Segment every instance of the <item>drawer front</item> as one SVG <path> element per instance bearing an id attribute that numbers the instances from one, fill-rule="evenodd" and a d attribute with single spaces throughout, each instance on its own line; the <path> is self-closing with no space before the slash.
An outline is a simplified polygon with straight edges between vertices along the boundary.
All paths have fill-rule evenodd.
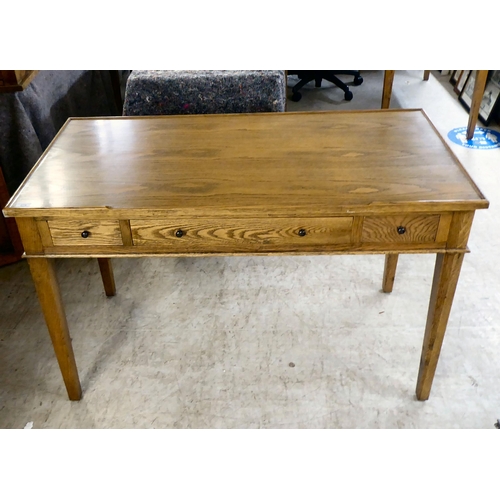
<path id="1" fill-rule="evenodd" d="M 164 247 L 173 252 L 241 252 L 260 252 L 314 250 L 319 251 L 322 247 L 326 250 L 335 245 L 350 245 L 353 222 L 353 217 L 337 217 L 339 218 L 261 219 L 244 219 L 218 220 L 204 219 L 172 221 L 150 220 L 130 220 L 133 245 Z"/>
<path id="2" fill-rule="evenodd" d="M 57 220 L 51 221 L 47 221 L 52 241 L 54 246 L 73 245 L 85 246 L 122 245 L 122 239 L 119 222 L 115 221 L 64 220 Z"/>
<path id="3" fill-rule="evenodd" d="M 362 242 L 379 243 L 387 242 L 390 243 L 428 243 L 435 242 L 440 220 L 440 215 L 410 215 L 406 215 L 382 216 L 383 217 L 369 216 L 364 218 L 362 233 Z"/>

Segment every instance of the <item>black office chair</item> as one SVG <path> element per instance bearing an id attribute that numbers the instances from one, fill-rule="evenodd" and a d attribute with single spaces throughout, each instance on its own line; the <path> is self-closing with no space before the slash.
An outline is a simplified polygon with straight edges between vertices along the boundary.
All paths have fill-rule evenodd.
<path id="1" fill-rule="evenodd" d="M 292 89 L 292 93 L 291 100 L 298 103 L 302 96 L 299 90 L 314 79 L 316 87 L 321 87 L 321 82 L 324 79 L 334 84 L 343 90 L 345 99 L 348 101 L 352 100 L 353 95 L 348 86 L 334 75 L 338 74 L 355 76 L 354 77 L 353 85 L 357 86 L 362 84 L 363 79 L 360 75 L 360 71 L 346 70 L 313 70 L 309 71 L 295 70 L 289 70 L 288 75 L 297 75 L 300 80 Z"/>

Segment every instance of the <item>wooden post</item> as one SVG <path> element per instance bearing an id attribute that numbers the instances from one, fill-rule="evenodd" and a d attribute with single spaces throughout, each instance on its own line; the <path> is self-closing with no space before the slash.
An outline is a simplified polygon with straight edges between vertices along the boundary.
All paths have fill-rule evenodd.
<path id="1" fill-rule="evenodd" d="M 428 400 L 443 341 L 464 256 L 464 253 L 448 253 L 446 254 L 437 254 L 426 327 L 425 332 L 420 363 L 416 392 L 417 398 L 421 400 Z M 456 212 L 453 217 L 447 244 L 448 248 L 465 248 L 471 228 L 474 212 Z"/>
<path id="2" fill-rule="evenodd" d="M 434 277 L 427 321 L 420 364 L 416 393 L 419 400 L 427 400 L 429 396 L 442 345 L 461 267 L 464 255 L 462 252 L 455 254 L 437 254 Z"/>
<path id="3" fill-rule="evenodd" d="M 386 254 L 385 258 L 385 262 L 383 282 L 382 289 L 384 293 L 392 293 L 393 287 L 398 260 L 399 254 Z"/>
<path id="4" fill-rule="evenodd" d="M 36 221 L 32 218 L 16 218 L 24 247 L 28 256 L 28 263 L 54 349 L 67 391 L 70 400 L 80 400 L 82 393 L 64 308 L 56 275 L 53 260 L 42 257 L 29 258 L 29 255 L 43 255 L 43 244 L 38 230 Z"/>
<path id="5" fill-rule="evenodd" d="M 111 259 L 107 258 L 98 258 L 98 262 L 106 296 L 110 297 L 116 295 L 116 290 L 114 277 Z"/>
<path id="6" fill-rule="evenodd" d="M 57 359 L 67 391 L 69 399 L 75 401 L 81 399 L 82 392 L 70 337 L 65 313 L 55 272 L 53 260 L 44 258 L 30 258 L 28 262 L 39 299 Z"/>
<path id="7" fill-rule="evenodd" d="M 487 78 L 488 74 L 488 70 L 477 70 L 471 106 L 469 113 L 469 118 L 467 130 L 467 140 L 472 139 L 478 118 L 480 106 L 484 92 Z"/>
<path id="8" fill-rule="evenodd" d="M 390 106 L 390 102 L 392 94 L 393 80 L 394 80 L 395 70 L 385 70 L 384 75 L 383 91 L 382 98 L 381 109 L 388 109 Z"/>

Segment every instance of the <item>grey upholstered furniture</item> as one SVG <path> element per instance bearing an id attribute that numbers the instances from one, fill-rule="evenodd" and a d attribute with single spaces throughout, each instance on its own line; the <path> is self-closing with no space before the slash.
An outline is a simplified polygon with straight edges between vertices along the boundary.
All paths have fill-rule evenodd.
<path id="1" fill-rule="evenodd" d="M 41 70 L 25 90 L 13 93 L 0 93 L 0 162 L 9 192 L 13 193 L 21 183 L 64 123 L 70 117 L 107 116 L 120 114 L 121 110 L 117 107 L 110 72 L 106 70 L 60 70 Z"/>
<path id="2" fill-rule="evenodd" d="M 284 70 L 135 70 L 129 75 L 125 93 L 123 114 L 127 116 L 142 115 L 201 114 L 231 113 L 272 112 L 285 111 L 286 99 L 286 76 Z"/>

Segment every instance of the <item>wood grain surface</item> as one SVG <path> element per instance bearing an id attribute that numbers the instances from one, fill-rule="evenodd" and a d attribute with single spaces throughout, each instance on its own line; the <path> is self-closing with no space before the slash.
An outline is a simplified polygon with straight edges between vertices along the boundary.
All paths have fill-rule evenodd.
<path id="1" fill-rule="evenodd" d="M 172 252 L 207 251 L 231 250 L 236 252 L 245 250 L 256 251 L 271 251 L 317 247 L 327 247 L 331 245 L 351 243 L 353 217 L 336 217 L 338 218 L 266 219 L 212 220 L 208 219 L 184 220 L 177 222 L 168 222 L 153 220 L 130 220 L 134 245 L 168 247 Z M 182 236 L 175 236 L 180 231 Z"/>
<path id="2" fill-rule="evenodd" d="M 430 242 L 435 241 L 440 219 L 440 215 L 409 215 L 404 214 L 395 216 L 379 217 L 372 216 L 364 218 L 362 237 L 362 242 L 392 242 L 399 243 L 422 242 Z M 400 234 L 397 228 L 404 228 L 404 233 Z"/>
<path id="3" fill-rule="evenodd" d="M 118 245 L 122 244 L 122 238 L 119 221 L 81 220 L 60 220 L 48 221 L 48 225 L 54 246 L 63 245 L 82 245 L 86 246 L 111 245 Z M 81 237 L 84 230 L 89 234 L 87 238 Z"/>
<path id="4" fill-rule="evenodd" d="M 82 209 L 100 218 L 128 219 L 149 216 L 191 216 L 257 217 L 268 216 L 303 217 L 342 214 L 396 212 L 400 211 L 471 210 L 488 207 L 488 203 L 421 110 L 376 110 L 355 112 L 274 113 L 220 115 L 197 115 L 69 120 L 4 210 L 8 216 L 82 216 Z"/>
<path id="5" fill-rule="evenodd" d="M 80 247 L 54 247 L 46 249 L 44 253 L 38 254 L 30 254 L 28 258 L 65 258 L 74 259 L 91 257 L 96 258 L 153 258 L 206 257 L 275 256 L 347 255 L 392 254 L 396 251 L 380 248 L 364 248 L 358 249 L 346 246 L 341 246 L 326 250 L 314 248 L 287 249 L 283 251 L 247 251 L 241 252 L 227 251 L 189 251 L 188 253 L 172 252 L 161 247 L 96 247 L 90 248 L 78 246 Z M 397 252 L 407 254 L 470 253 L 470 249 L 447 249 L 443 248 L 427 249 L 404 248 Z"/>

